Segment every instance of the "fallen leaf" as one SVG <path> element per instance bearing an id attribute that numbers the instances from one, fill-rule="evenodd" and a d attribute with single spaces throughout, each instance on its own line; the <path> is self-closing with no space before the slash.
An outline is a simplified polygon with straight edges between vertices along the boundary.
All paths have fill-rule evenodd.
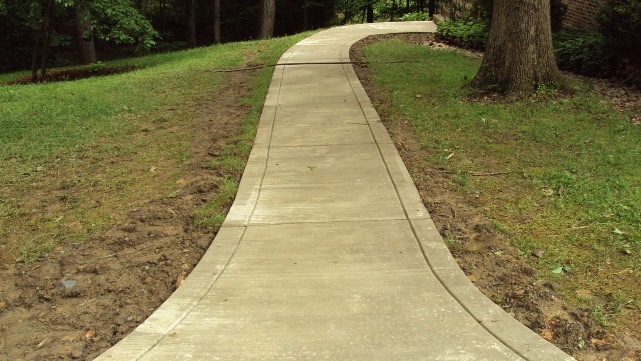
<path id="1" fill-rule="evenodd" d="M 616 229 L 612 232 L 619 235 L 622 235 L 626 233 L 622 231 L 617 228 L 614 228 Z"/>
<path id="2" fill-rule="evenodd" d="M 94 330 L 89 329 L 88 331 L 87 329 L 81 338 L 81 340 L 85 340 L 84 341 L 90 340 L 94 338 L 96 334 Z"/>
<path id="3" fill-rule="evenodd" d="M 541 337 L 549 341 L 551 341 L 554 339 L 554 335 L 553 331 L 547 329 L 543 329 L 539 334 Z"/>

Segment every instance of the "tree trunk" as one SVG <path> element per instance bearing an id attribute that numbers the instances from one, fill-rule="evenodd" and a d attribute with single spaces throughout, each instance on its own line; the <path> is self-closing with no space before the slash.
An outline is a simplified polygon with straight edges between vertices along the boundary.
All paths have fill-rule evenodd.
<path id="1" fill-rule="evenodd" d="M 428 13 L 431 19 L 432 18 L 436 12 L 436 0 L 428 0 Z"/>
<path id="2" fill-rule="evenodd" d="M 34 40 L 34 44 L 32 50 L 31 79 L 32 82 L 38 82 L 38 64 L 40 66 L 42 81 L 46 75 L 46 71 L 48 60 L 49 49 L 53 30 L 52 28 L 53 6 L 54 5 L 53 0 L 49 0 L 42 4 L 41 12 L 42 20 L 38 34 L 35 35 Z M 37 63 L 40 58 L 40 64 Z"/>
<path id="3" fill-rule="evenodd" d="M 188 33 L 188 40 L 189 46 L 193 48 L 197 46 L 196 37 L 196 0 L 186 0 L 186 13 L 187 19 L 186 21 Z"/>
<path id="4" fill-rule="evenodd" d="M 82 6 L 78 6 L 76 9 L 76 23 L 80 57 L 80 62 L 83 64 L 90 64 L 96 62 L 96 56 L 95 45 L 92 34 L 92 25 L 88 17 L 88 12 L 86 8 Z"/>
<path id="5" fill-rule="evenodd" d="M 273 36 L 275 20 L 275 0 L 259 0 L 259 14 L 260 20 L 259 39 L 269 39 Z"/>
<path id="6" fill-rule="evenodd" d="M 374 10 L 372 4 L 368 4 L 367 7 L 367 23 L 373 23 L 374 21 Z"/>
<path id="7" fill-rule="evenodd" d="M 166 8 L 165 0 L 161 0 L 160 3 L 160 7 L 161 27 L 161 33 L 165 33 L 166 29 L 166 15 L 165 6 Z"/>
<path id="8" fill-rule="evenodd" d="M 213 0 L 213 21 L 214 39 L 214 43 L 218 45 L 221 41 L 221 22 L 220 24 L 221 19 L 220 14 L 221 16 L 220 0 Z"/>
<path id="9" fill-rule="evenodd" d="M 41 79 L 45 80 L 47 74 L 48 60 L 53 32 L 52 26 L 53 18 L 53 0 L 50 0 L 47 4 L 44 21 L 45 23 L 44 29 L 45 29 L 42 45 L 41 55 L 42 53 L 41 62 Z"/>
<path id="10" fill-rule="evenodd" d="M 34 43 L 32 49 L 32 53 L 31 74 L 31 82 L 35 83 L 38 79 L 38 53 L 40 48 L 39 45 L 41 41 L 40 34 L 34 39 Z"/>
<path id="11" fill-rule="evenodd" d="M 306 31 L 310 29 L 309 18 L 309 7 L 307 6 L 306 5 L 303 9 L 303 30 Z"/>
<path id="12" fill-rule="evenodd" d="M 518 96 L 525 96 L 533 92 L 539 84 L 557 85 L 561 78 L 554 56 L 552 41 L 550 11 L 550 0 L 495 0 L 490 34 L 485 54 L 480 68 L 472 83 L 474 87 L 483 88 L 497 87 L 501 91 Z"/>

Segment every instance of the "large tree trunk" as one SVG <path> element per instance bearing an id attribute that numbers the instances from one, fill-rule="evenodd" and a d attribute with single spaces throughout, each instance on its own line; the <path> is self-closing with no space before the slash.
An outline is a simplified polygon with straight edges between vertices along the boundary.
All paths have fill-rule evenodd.
<path id="1" fill-rule="evenodd" d="M 269 39 L 273 36 L 275 20 L 275 0 L 259 0 L 259 14 L 260 20 L 259 39 Z"/>
<path id="2" fill-rule="evenodd" d="M 197 46 L 196 35 L 196 0 L 186 0 L 186 11 L 187 21 L 186 19 L 188 34 L 188 40 L 189 46 L 193 48 Z"/>
<path id="3" fill-rule="evenodd" d="M 433 17 L 436 12 L 436 0 L 429 0 L 428 5 L 428 13 L 431 19 Z"/>
<path id="4" fill-rule="evenodd" d="M 550 0 L 495 0 L 490 34 L 485 54 L 480 68 L 473 81 L 473 85 L 480 88 L 496 87 L 500 90 L 513 95 L 524 96 L 533 92 L 539 84 L 557 85 L 560 80 L 561 76 L 555 61 L 552 42 L 550 11 Z"/>
<path id="5" fill-rule="evenodd" d="M 214 39 L 214 43 L 218 45 L 221 41 L 221 22 L 220 24 L 221 19 L 220 14 L 221 16 L 220 0 L 213 0 L 213 21 Z"/>
<path id="6" fill-rule="evenodd" d="M 76 9 L 76 22 L 80 61 L 83 64 L 90 64 L 96 62 L 96 56 L 95 45 L 92 34 L 92 26 L 88 16 L 88 12 L 86 8 L 82 6 L 78 6 Z"/>

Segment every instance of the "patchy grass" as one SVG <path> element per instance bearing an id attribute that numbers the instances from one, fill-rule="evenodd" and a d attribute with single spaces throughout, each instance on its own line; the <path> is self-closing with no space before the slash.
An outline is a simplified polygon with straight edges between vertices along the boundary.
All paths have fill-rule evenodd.
<path id="1" fill-rule="evenodd" d="M 477 196 L 480 207 L 498 231 L 507 234 L 522 256 L 537 269 L 539 278 L 557 283 L 567 302 L 593 310 L 592 314 L 599 322 L 615 327 L 636 325 L 641 294 L 641 127 L 629 121 L 631 114 L 614 110 L 597 96 L 589 82 L 574 81 L 575 95 L 560 95 L 549 89 L 540 89 L 536 95 L 525 101 L 506 103 L 485 99 L 466 87 L 478 69 L 480 61 L 459 53 L 409 45 L 398 39 L 388 39 L 365 48 L 366 54 L 375 75 L 375 83 L 390 97 L 393 108 L 391 112 L 410 124 L 423 148 L 429 151 L 425 163 L 432 169 L 453 174 L 451 179 L 461 192 Z M 397 59 L 418 60 L 400 67 L 380 63 Z M 534 251 L 545 249 L 542 257 L 531 257 Z M 581 298 L 586 292 L 594 297 Z"/>
<path id="2" fill-rule="evenodd" d="M 129 73 L 65 82 L 12 86 L 0 85 L 0 189 L 0 238 L 1 261 L 33 261 L 53 250 L 57 244 L 83 241 L 104 231 L 133 207 L 161 195 L 171 196 L 181 178 L 184 164 L 193 158 L 192 142 L 197 131 L 188 125 L 203 104 L 214 99 L 229 75 L 212 70 L 239 67 L 246 63 L 259 64 L 275 63 L 286 49 L 310 33 L 278 39 L 229 44 L 104 63 L 108 67 L 126 66 L 140 69 Z M 241 171 L 252 144 L 256 126 L 273 68 L 266 68 L 253 73 L 252 94 L 241 102 L 250 110 L 239 131 L 241 135 L 225 144 L 229 148 L 210 165 L 220 170 L 220 179 L 227 179 L 231 173 Z M 15 73 L 0 75 L 0 81 L 7 81 L 22 74 Z M 219 214 L 224 218 L 224 209 L 216 209 Z M 226 200 L 234 195 L 224 194 Z"/>

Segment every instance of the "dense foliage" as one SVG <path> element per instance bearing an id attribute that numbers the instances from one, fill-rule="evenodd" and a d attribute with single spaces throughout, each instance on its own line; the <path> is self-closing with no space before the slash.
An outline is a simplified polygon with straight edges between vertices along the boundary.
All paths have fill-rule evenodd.
<path id="1" fill-rule="evenodd" d="M 455 20 L 442 22 L 439 26 L 436 34 L 438 38 L 461 47 L 472 49 L 482 50 L 487 42 L 489 34 L 489 26 L 488 22 L 479 20 L 467 19 L 469 20 Z"/>
<path id="2" fill-rule="evenodd" d="M 555 34 L 554 37 L 556 61 L 560 69 L 571 71 L 579 74 L 600 77 L 606 77 L 611 75 L 612 64 L 615 62 L 613 55 L 606 50 L 606 39 L 600 32 L 593 30 L 565 30 Z"/>
<path id="3" fill-rule="evenodd" d="M 607 0 L 599 9 L 597 17 L 598 27 L 594 29 L 570 30 L 565 30 L 555 34 L 555 53 L 557 62 L 560 68 L 588 76 L 603 77 L 616 77 L 621 78 L 637 86 L 641 86 L 641 37 L 637 36 L 641 33 L 641 0 Z"/>
<path id="4" fill-rule="evenodd" d="M 627 78 L 641 88 L 641 35 L 641 0 L 609 0 L 600 7 L 597 19 L 599 26 L 599 30 L 606 40 L 605 45 L 606 51 L 610 52 L 620 61 L 613 70 L 618 76 Z"/>

